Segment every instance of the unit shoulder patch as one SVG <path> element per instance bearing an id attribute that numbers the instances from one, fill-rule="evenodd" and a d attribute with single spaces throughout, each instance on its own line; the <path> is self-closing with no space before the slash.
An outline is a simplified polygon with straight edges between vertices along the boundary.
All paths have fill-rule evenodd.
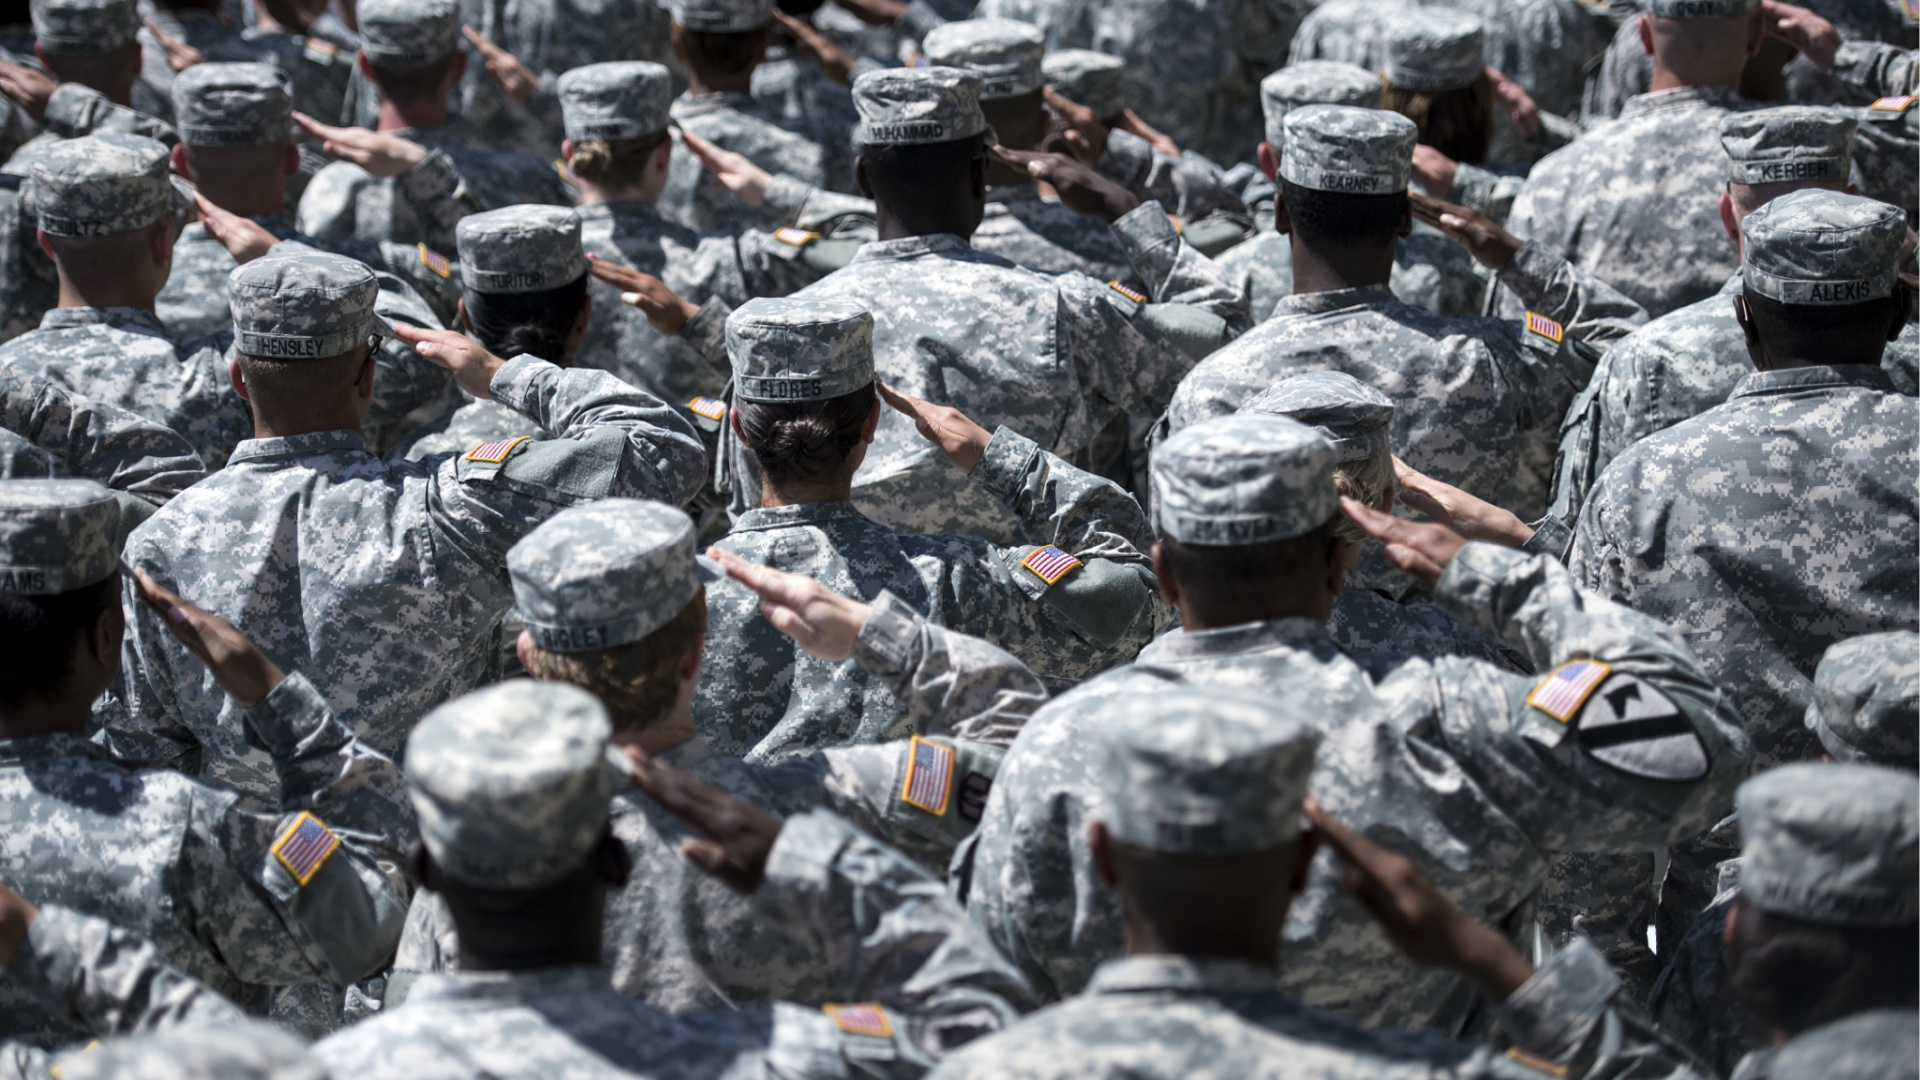
<path id="1" fill-rule="evenodd" d="M 963 779 L 960 790 L 960 802 L 957 812 L 962 819 L 977 824 L 983 817 L 985 806 L 992 789 L 993 778 L 980 772 L 970 770 Z"/>
<path id="2" fill-rule="evenodd" d="M 1700 738 L 1678 706 L 1660 689 L 1633 674 L 1615 672 L 1601 684 L 1593 700 L 1581 713 L 1574 734 L 1590 756 L 1616 770 L 1640 778 L 1674 782 L 1698 780 L 1707 774 L 1710 764 Z"/>
<path id="3" fill-rule="evenodd" d="M 701 396 L 696 396 L 687 403 L 686 408 L 690 411 L 709 420 L 720 421 L 726 417 L 727 411 L 727 406 L 725 402 L 717 399 Z"/>
<path id="4" fill-rule="evenodd" d="M 1033 574 L 1050 588 L 1073 570 L 1083 565 L 1081 560 L 1051 545 L 1037 548 L 1022 559 L 1020 565 Z"/>
<path id="5" fill-rule="evenodd" d="M 451 269 L 451 262 L 447 257 L 429 248 L 425 243 L 417 244 L 422 264 L 428 269 L 443 279 L 450 277 Z"/>
<path id="6" fill-rule="evenodd" d="M 1555 1078 L 1564 1078 L 1568 1072 L 1568 1067 L 1515 1047 L 1507 1049 L 1506 1054 L 1508 1058 L 1522 1065 Z"/>
<path id="7" fill-rule="evenodd" d="M 1593 691 L 1612 670 L 1611 665 L 1591 660 L 1576 660 L 1562 665 L 1550 673 L 1535 686 L 1526 699 L 1526 703 L 1565 724 L 1579 711 Z"/>
<path id="8" fill-rule="evenodd" d="M 1110 289 L 1136 304 L 1147 304 L 1149 297 L 1123 284 L 1116 279 L 1107 283 Z"/>
<path id="9" fill-rule="evenodd" d="M 781 242 L 796 247 L 803 247 L 820 237 L 820 233 L 791 227 L 782 227 L 775 230 L 772 235 Z"/>
<path id="10" fill-rule="evenodd" d="M 952 748 L 914 735 L 907 749 L 908 760 L 906 774 L 900 795 L 901 801 L 936 816 L 943 816 L 946 812 L 951 792 L 955 758 Z"/>
<path id="11" fill-rule="evenodd" d="M 890 1038 L 894 1031 L 886 1009 L 877 1002 L 862 1003 L 831 1003 L 822 1005 L 822 1009 L 843 1033 L 878 1038 Z"/>
<path id="12" fill-rule="evenodd" d="M 505 461 L 521 444 L 530 441 L 532 437 L 523 435 L 489 442 L 477 446 L 464 455 L 466 460 L 492 464 L 498 464 Z"/>
<path id="13" fill-rule="evenodd" d="M 1528 310 L 1525 316 L 1525 324 L 1528 331 L 1558 344 L 1562 342 L 1565 330 L 1561 324 L 1547 317 Z"/>
<path id="14" fill-rule="evenodd" d="M 338 837 L 327 828 L 322 821 L 308 812 L 303 811 L 284 834 L 272 845 L 271 852 L 302 887 L 309 883 L 324 863 L 341 846 Z"/>

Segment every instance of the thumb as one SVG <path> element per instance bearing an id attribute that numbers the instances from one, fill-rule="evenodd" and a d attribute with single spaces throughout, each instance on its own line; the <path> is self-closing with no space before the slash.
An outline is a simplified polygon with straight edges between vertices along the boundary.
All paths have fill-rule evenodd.
<path id="1" fill-rule="evenodd" d="M 680 850 L 682 855 L 708 873 L 717 876 L 723 876 L 732 869 L 731 862 L 723 848 L 709 841 L 698 839 L 690 839 L 682 843 Z"/>

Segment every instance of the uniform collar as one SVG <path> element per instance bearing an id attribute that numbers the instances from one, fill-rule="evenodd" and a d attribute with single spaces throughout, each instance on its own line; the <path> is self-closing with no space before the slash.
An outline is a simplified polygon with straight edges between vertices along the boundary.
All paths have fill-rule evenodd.
<path id="1" fill-rule="evenodd" d="M 250 461 L 267 461 L 279 458 L 294 458 L 315 456 L 340 451 L 347 451 L 370 454 L 361 432 L 342 429 L 263 439 L 249 439 L 239 442 L 228 461 L 229 465 Z"/>
<path id="2" fill-rule="evenodd" d="M 140 308 L 115 306 L 111 307 L 71 307 L 50 309 L 45 314 L 40 325 L 42 329 L 57 329 L 91 325 L 106 325 L 121 329 L 143 330 L 164 337 L 171 337 L 170 331 L 154 312 Z"/>
<path id="3" fill-rule="evenodd" d="M 1397 299 L 1387 284 L 1323 292 L 1291 295 L 1280 300 L 1274 310 L 1274 314 L 1319 314 L 1346 308 L 1396 303 Z"/>
<path id="4" fill-rule="evenodd" d="M 799 525 L 820 524 L 843 520 L 868 520 L 850 501 L 828 501 L 772 507 L 764 507 L 748 510 L 737 519 L 731 531 L 736 532 L 776 529 Z"/>
<path id="5" fill-rule="evenodd" d="M 1174 630 L 1150 642 L 1137 657 L 1140 663 L 1168 662 L 1255 652 L 1281 646 L 1299 648 L 1334 647 L 1326 622 L 1304 617 L 1284 617 L 1198 631 Z"/>
<path id="6" fill-rule="evenodd" d="M 931 254 L 966 253 L 972 251 L 968 241 L 954 234 L 930 234 L 921 236 L 899 238 L 894 240 L 869 242 L 860 248 L 851 261 L 856 262 L 884 259 L 897 259 L 914 258 Z"/>
<path id="7" fill-rule="evenodd" d="M 617 217 L 659 220 L 660 216 L 656 205 L 637 199 L 622 199 L 602 203 L 583 205 L 573 208 L 583 221 L 609 221 Z"/>
<path id="8" fill-rule="evenodd" d="M 0 740 L 0 765 L 16 765 L 71 758 L 101 756 L 97 746 L 83 735 L 65 732 Z"/>
<path id="9" fill-rule="evenodd" d="M 676 119 L 702 115 L 723 110 L 744 111 L 756 103 L 750 91 L 724 91 L 698 95 L 684 93 L 672 102 L 669 110 L 670 116 Z"/>
<path id="10" fill-rule="evenodd" d="M 605 967 L 593 965 L 556 967 L 514 972 L 490 971 L 458 971 L 420 976 L 408 994 L 408 1005 L 418 1002 L 477 1001 L 513 1002 L 562 995 L 614 993 Z"/>
<path id="11" fill-rule="evenodd" d="M 1277 974 L 1270 969 L 1244 961 L 1167 955 L 1148 955 L 1107 961 L 1096 970 L 1085 991 L 1092 995 L 1151 992 L 1221 993 L 1278 992 Z"/>
<path id="12" fill-rule="evenodd" d="M 1878 365 L 1834 365 L 1789 368 L 1771 371 L 1757 371 L 1743 377 L 1729 396 L 1729 400 L 1747 397 L 1757 397 L 1815 389 L 1847 387 L 1860 387 L 1891 393 L 1896 390 L 1886 370 Z"/>
<path id="13" fill-rule="evenodd" d="M 1740 104 L 1743 100 L 1735 88 L 1722 85 L 1708 86 L 1685 86 L 1650 92 L 1634 96 L 1625 103 L 1619 115 L 1621 119 L 1656 112 L 1715 107 L 1724 108 Z"/>

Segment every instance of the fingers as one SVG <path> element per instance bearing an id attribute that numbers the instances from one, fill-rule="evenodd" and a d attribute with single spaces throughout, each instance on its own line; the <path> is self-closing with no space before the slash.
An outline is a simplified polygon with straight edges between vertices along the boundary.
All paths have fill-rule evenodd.
<path id="1" fill-rule="evenodd" d="M 876 381 L 876 387 L 885 402 L 891 407 L 902 414 L 918 419 L 923 418 L 922 407 L 925 403 L 921 400 L 899 391 L 885 383 Z"/>
<path id="2" fill-rule="evenodd" d="M 504 49 L 492 42 L 470 25 L 463 25 L 462 32 L 467 41 L 482 53 L 484 59 L 491 61 L 496 60 L 506 53 Z"/>
<path id="3" fill-rule="evenodd" d="M 721 156 L 725 153 L 712 143 L 683 128 L 678 130 L 684 144 L 703 164 L 713 171 L 722 171 L 723 161 Z"/>
<path id="4" fill-rule="evenodd" d="M 627 291 L 639 291 L 646 283 L 646 275 L 589 253 L 589 273 L 598 279 Z"/>
<path id="5" fill-rule="evenodd" d="M 1049 87 L 1044 87 L 1043 97 L 1047 105 L 1051 107 L 1071 124 L 1079 124 L 1092 122 L 1096 120 L 1090 108 L 1075 102 Z"/>
<path id="6" fill-rule="evenodd" d="M 324 141 L 336 139 L 343 133 L 342 129 L 321 122 L 299 111 L 294 111 L 292 115 L 296 123 L 311 136 Z"/>
<path id="7" fill-rule="evenodd" d="M 1372 537 L 1387 542 L 1404 542 L 1410 538 L 1411 523 L 1373 509 L 1358 500 L 1343 496 L 1340 501 L 1343 512 Z"/>

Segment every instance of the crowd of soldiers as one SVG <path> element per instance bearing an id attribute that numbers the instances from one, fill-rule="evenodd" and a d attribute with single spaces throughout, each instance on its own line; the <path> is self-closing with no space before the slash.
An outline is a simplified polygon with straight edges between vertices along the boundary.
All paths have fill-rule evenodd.
<path id="1" fill-rule="evenodd" d="M 1088 0 L 18 0 L 0 5 L 0 1080 L 303 1080 L 1365 1077 L 1920 1080 L 1920 85 L 1914 0 Z"/>

